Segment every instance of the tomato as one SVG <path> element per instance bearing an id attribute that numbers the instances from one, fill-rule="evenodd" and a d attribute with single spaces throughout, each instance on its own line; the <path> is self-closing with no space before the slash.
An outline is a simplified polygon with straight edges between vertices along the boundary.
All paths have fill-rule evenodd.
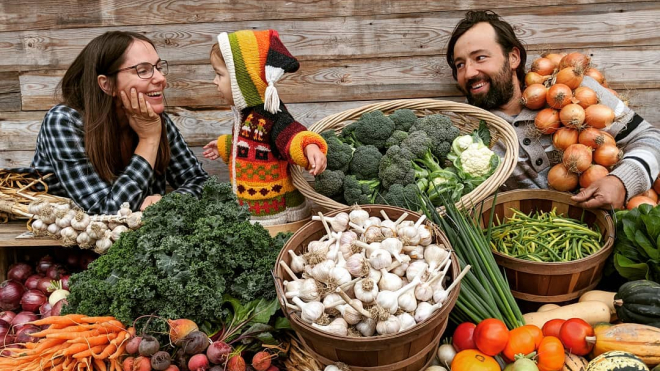
<path id="1" fill-rule="evenodd" d="M 478 349 L 485 354 L 490 356 L 494 356 L 501 352 L 506 346 L 509 340 L 509 331 L 505 324 L 499 319 L 490 318 L 482 321 L 477 325 L 474 331 L 474 337 L 475 343 Z"/>
<path id="2" fill-rule="evenodd" d="M 515 361 L 515 356 L 519 354 L 526 355 L 533 352 L 536 348 L 535 342 L 535 338 L 531 331 L 523 326 L 514 329 L 509 332 L 509 339 L 502 353 L 508 361 L 512 362 Z"/>
<path id="3" fill-rule="evenodd" d="M 473 337 L 476 326 L 474 323 L 469 322 L 465 322 L 459 325 L 458 325 L 453 335 L 453 345 L 457 352 L 468 349 L 477 349 Z"/>
<path id="4" fill-rule="evenodd" d="M 472 349 L 468 349 L 460 352 L 455 356 L 451 364 L 451 371 L 500 371 L 501 369 L 499 365 L 495 359 L 476 350 Z"/>
<path id="5" fill-rule="evenodd" d="M 593 342 L 588 342 L 586 337 L 594 337 L 594 331 L 592 327 L 585 321 L 579 318 L 571 318 L 562 325 L 559 334 L 559 338 L 565 347 L 567 351 L 576 355 L 581 356 L 587 355 L 594 346 Z"/>
<path id="6" fill-rule="evenodd" d="M 537 352 L 537 364 L 539 371 L 558 371 L 563 369 L 565 359 L 564 348 L 560 340 L 553 336 L 547 336 L 543 338 Z"/>
<path id="7" fill-rule="evenodd" d="M 535 325 L 529 324 L 530 325 L 525 325 L 521 327 L 525 329 L 531 333 L 535 340 L 535 351 L 539 346 L 544 336 L 543 332 L 542 331 L 539 327 Z"/>
<path id="8" fill-rule="evenodd" d="M 546 336 L 553 336 L 559 338 L 559 332 L 562 326 L 566 320 L 562 319 L 554 319 L 545 323 L 542 329 L 543 335 Z"/>

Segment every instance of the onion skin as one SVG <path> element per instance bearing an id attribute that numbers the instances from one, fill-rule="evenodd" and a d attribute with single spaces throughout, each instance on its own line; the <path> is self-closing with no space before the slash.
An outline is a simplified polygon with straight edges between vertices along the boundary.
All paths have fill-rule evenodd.
<path id="1" fill-rule="evenodd" d="M 537 129 L 544 134 L 553 134 L 558 130 L 561 125 L 560 121 L 559 112 L 551 108 L 545 108 L 538 112 L 534 122 Z"/>
<path id="2" fill-rule="evenodd" d="M 572 89 L 567 86 L 563 84 L 556 84 L 548 89 L 546 97 L 547 104 L 551 107 L 556 109 L 560 109 L 570 103 L 573 97 Z"/>
<path id="3" fill-rule="evenodd" d="M 564 152 L 563 157 L 563 164 L 569 171 L 577 173 L 581 173 L 587 170 L 591 166 L 592 160 L 592 150 L 590 147 L 580 144 L 573 144 L 567 148 Z"/>
<path id="4" fill-rule="evenodd" d="M 644 196 L 639 195 L 631 198 L 626 205 L 627 210 L 631 210 L 637 207 L 642 204 L 648 204 L 652 206 L 656 206 L 656 203 L 651 198 Z"/>
<path id="5" fill-rule="evenodd" d="M 585 71 L 589 66 L 590 62 L 591 62 L 589 57 L 581 53 L 576 52 L 572 52 L 563 57 L 560 62 L 558 68 L 561 69 L 568 67 L 576 67 L 581 68 Z"/>
<path id="6" fill-rule="evenodd" d="M 578 142 L 588 146 L 595 150 L 599 147 L 604 144 L 611 144 L 615 145 L 615 142 L 613 138 L 610 134 L 595 128 L 587 127 L 579 133 Z"/>
<path id="7" fill-rule="evenodd" d="M 555 67 L 554 63 L 550 60 L 546 58 L 541 57 L 534 60 L 531 66 L 531 71 L 535 72 L 541 75 L 551 75 L 554 71 Z"/>
<path id="8" fill-rule="evenodd" d="M 572 191 L 577 188 L 579 179 L 577 174 L 568 171 L 564 165 L 560 163 L 556 165 L 551 168 L 548 174 L 548 185 L 552 188 L 556 190 L 564 192 L 568 192 Z"/>
<path id="9" fill-rule="evenodd" d="M 20 301 L 24 293 L 28 290 L 19 282 L 11 280 L 7 280 L 0 284 L 0 310 L 7 311 L 15 311 L 21 308 Z"/>
<path id="10" fill-rule="evenodd" d="M 652 199 L 653 201 L 657 203 L 658 201 L 658 194 L 652 189 L 650 189 L 640 194 L 642 196 L 648 197 Z"/>
<path id="11" fill-rule="evenodd" d="M 600 84 L 602 85 L 606 83 L 605 77 L 603 75 L 600 71 L 592 67 L 587 69 L 584 73 L 584 75 L 592 77 L 595 80 Z"/>
<path id="12" fill-rule="evenodd" d="M 585 115 L 585 110 L 581 106 L 577 104 L 572 103 L 568 104 L 562 108 L 559 114 L 560 120 L 565 126 L 575 128 L 579 130 L 584 127 Z"/>
<path id="13" fill-rule="evenodd" d="M 602 129 L 612 124 L 615 118 L 614 111 L 609 107 L 605 105 L 601 104 L 596 104 L 590 106 L 585 109 L 585 120 L 586 124 L 590 126 L 598 129 Z"/>
<path id="14" fill-rule="evenodd" d="M 579 134 L 577 130 L 572 128 L 560 127 L 553 135 L 553 146 L 559 150 L 564 151 L 571 145 L 578 143 Z"/>
<path id="15" fill-rule="evenodd" d="M 25 263 L 18 263 L 13 265 L 12 265 L 7 273 L 7 279 L 16 281 L 24 284 L 27 279 L 32 276 L 34 272 L 31 266 Z"/>
<path id="16" fill-rule="evenodd" d="M 543 56 L 543 57 L 550 60 L 553 64 L 555 68 L 558 68 L 559 64 L 561 60 L 566 54 L 564 53 L 549 53 L 544 55 Z"/>
<path id="17" fill-rule="evenodd" d="M 21 305 L 23 310 L 31 312 L 37 312 L 42 305 L 48 302 L 48 299 L 45 294 L 38 290 L 29 290 L 24 293 L 21 299 Z"/>
<path id="18" fill-rule="evenodd" d="M 578 104 L 583 108 L 587 109 L 586 108 L 599 102 L 598 97 L 594 90 L 588 87 L 584 86 L 579 86 L 581 87 L 576 88 L 574 92 L 574 98 L 578 100 Z"/>
<path id="19" fill-rule="evenodd" d="M 588 169 L 579 176 L 579 183 L 581 188 L 586 188 L 594 182 L 608 175 L 609 171 L 603 166 L 596 164 L 592 164 Z"/>
<path id="20" fill-rule="evenodd" d="M 594 162 L 600 165 L 607 167 L 613 166 L 620 161 L 623 156 L 623 152 L 619 148 L 614 145 L 610 144 L 603 144 L 597 148 L 594 152 L 593 157 Z"/>
<path id="21" fill-rule="evenodd" d="M 525 76 L 525 86 L 529 86 L 533 84 L 542 84 L 546 81 L 552 76 L 548 75 L 541 75 L 536 72 L 530 71 Z"/>
<path id="22" fill-rule="evenodd" d="M 521 101 L 524 106 L 530 109 L 535 110 L 539 109 L 545 106 L 546 101 L 547 89 L 541 84 L 532 84 L 526 88 L 523 92 Z"/>
<path id="23" fill-rule="evenodd" d="M 555 78 L 556 83 L 563 84 L 567 86 L 573 90 L 579 87 L 583 80 L 583 71 L 578 68 L 571 67 L 567 67 L 562 69 L 556 74 Z"/>

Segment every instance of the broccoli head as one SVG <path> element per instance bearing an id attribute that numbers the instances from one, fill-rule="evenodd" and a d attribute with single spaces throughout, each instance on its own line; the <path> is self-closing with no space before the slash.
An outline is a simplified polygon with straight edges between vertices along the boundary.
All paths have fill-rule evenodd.
<path id="1" fill-rule="evenodd" d="M 380 111 L 372 111 L 364 114 L 355 122 L 356 126 L 353 132 L 353 136 L 355 140 L 364 145 L 373 145 L 380 150 L 385 148 L 385 143 L 395 130 L 395 125 L 393 121 L 386 116 Z"/>
<path id="2" fill-rule="evenodd" d="M 341 141 L 354 147 L 358 147 L 362 145 L 355 137 L 354 133 L 356 128 L 360 124 L 356 121 L 352 123 L 345 126 L 338 137 Z"/>
<path id="3" fill-rule="evenodd" d="M 395 130 L 392 134 L 387 140 L 385 144 L 385 148 L 387 149 L 392 146 L 395 145 L 401 145 L 401 142 L 407 138 L 408 137 L 408 133 L 407 131 Z"/>
<path id="4" fill-rule="evenodd" d="M 415 211 L 419 211 L 422 206 L 421 193 L 416 183 L 406 185 L 396 184 L 392 185 L 379 201 L 392 206 L 396 206 Z"/>
<path id="5" fill-rule="evenodd" d="M 344 172 L 340 170 L 327 170 L 327 169 L 315 177 L 314 187 L 317 192 L 328 197 L 334 197 L 343 194 L 343 184 L 345 176 Z"/>
<path id="6" fill-rule="evenodd" d="M 358 180 L 369 180 L 378 178 L 379 165 L 382 155 L 378 149 L 372 145 L 366 145 L 357 148 L 354 153 L 352 161 L 350 163 L 350 174 L 355 175 Z"/>
<path id="7" fill-rule="evenodd" d="M 413 111 L 409 109 L 398 109 L 388 116 L 395 124 L 395 130 L 399 130 L 408 132 L 415 123 L 417 121 L 417 117 Z"/>
<path id="8" fill-rule="evenodd" d="M 328 146 L 327 155 L 327 169 L 332 170 L 340 170 L 344 172 L 348 171 L 350 163 L 353 157 L 354 148 L 350 145 L 341 141 L 337 136 L 333 130 L 327 130 L 320 134 L 325 140 Z"/>
<path id="9" fill-rule="evenodd" d="M 365 180 L 359 180 L 353 175 L 347 175 L 344 180 L 344 198 L 347 204 L 351 205 L 356 204 L 373 204 L 379 189 L 380 183 L 379 179 Z"/>
<path id="10" fill-rule="evenodd" d="M 415 182 L 416 173 L 413 167 L 414 154 L 407 149 L 394 145 L 388 149 L 385 155 L 381 158 L 378 175 L 384 188 L 387 189 L 394 184 L 406 185 Z"/>
<path id="11" fill-rule="evenodd" d="M 411 129 L 411 132 L 418 131 L 424 131 L 433 142 L 431 149 L 432 154 L 441 161 L 445 160 L 447 155 L 450 151 L 452 142 L 460 133 L 459 129 L 452 124 L 451 120 L 448 116 L 441 114 L 434 114 L 418 119 Z"/>
<path id="12" fill-rule="evenodd" d="M 415 131 L 410 133 L 407 139 L 402 142 L 401 147 L 410 150 L 416 157 L 415 162 L 422 164 L 427 169 L 432 172 L 437 171 L 442 169 L 437 160 L 432 154 L 433 142 L 431 138 L 423 131 Z"/>

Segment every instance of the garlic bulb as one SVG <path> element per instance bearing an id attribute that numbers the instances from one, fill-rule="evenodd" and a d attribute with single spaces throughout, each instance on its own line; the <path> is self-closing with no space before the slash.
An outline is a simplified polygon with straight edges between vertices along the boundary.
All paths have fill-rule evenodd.
<path id="1" fill-rule="evenodd" d="M 370 279 L 368 278 L 357 281 L 354 287 L 354 291 L 355 297 L 361 301 L 366 304 L 371 304 L 376 300 L 378 293 L 378 288 L 376 284 Z"/>
<path id="2" fill-rule="evenodd" d="M 331 282 L 337 285 L 342 285 L 351 282 L 352 278 L 351 274 L 345 268 L 339 267 L 336 266 L 330 270 L 330 282 Z"/>
<path id="3" fill-rule="evenodd" d="M 305 265 L 305 259 L 300 255 L 294 254 L 296 253 L 292 250 L 287 251 L 291 257 L 291 263 L 290 267 L 295 273 L 299 273 L 303 272 Z"/>
<path id="4" fill-rule="evenodd" d="M 428 264 L 422 260 L 418 260 L 413 262 L 409 264 L 408 268 L 406 271 L 406 279 L 411 280 L 421 272 L 425 272 L 428 268 Z"/>
<path id="5" fill-rule="evenodd" d="M 283 285 L 285 290 L 285 292 L 292 292 L 299 291 L 302 286 L 302 283 L 305 281 L 302 279 L 297 279 L 299 280 L 289 281 L 283 281 Z"/>
<path id="6" fill-rule="evenodd" d="M 427 302 L 420 302 L 415 312 L 414 318 L 417 323 L 422 322 L 427 319 L 439 308 L 444 304 L 441 303 L 431 304 Z"/>
<path id="7" fill-rule="evenodd" d="M 55 210 L 55 206 L 52 204 L 46 202 L 42 207 L 41 209 L 41 213 L 39 215 L 39 219 L 40 219 L 46 224 L 50 224 L 54 223 L 56 219 Z"/>
<path id="8" fill-rule="evenodd" d="M 102 238 L 97 240 L 96 242 L 96 246 L 93 251 L 99 254 L 104 254 L 112 245 L 112 232 L 108 230 L 105 230 L 104 235 Z"/>
<path id="9" fill-rule="evenodd" d="M 311 276 L 318 281 L 323 282 L 327 282 L 329 279 L 331 270 L 335 267 L 335 262 L 331 260 L 327 260 L 317 264 L 313 267 L 311 272 Z"/>
<path id="10" fill-rule="evenodd" d="M 95 241 L 91 239 L 87 233 L 83 231 L 81 231 L 76 239 L 77 244 L 82 248 L 84 249 L 88 249 L 95 245 Z"/>
<path id="11" fill-rule="evenodd" d="M 130 208 L 130 204 L 127 202 L 123 202 L 120 206 L 120 208 L 117 214 L 119 216 L 128 217 L 132 212 Z"/>
<path id="12" fill-rule="evenodd" d="M 43 235 L 47 231 L 48 225 L 46 225 L 43 221 L 39 219 L 35 219 L 32 223 L 31 225 L 33 232 L 35 236 L 39 236 Z"/>
<path id="13" fill-rule="evenodd" d="M 344 304 L 345 304 L 345 302 L 341 297 L 339 294 L 333 293 L 329 293 L 324 297 L 322 302 L 324 306 L 326 311 L 329 309 L 334 308 L 339 305 Z"/>
<path id="14" fill-rule="evenodd" d="M 339 311 L 346 322 L 350 325 L 355 325 L 362 321 L 363 317 L 353 306 L 357 306 L 358 308 L 363 309 L 363 305 L 361 301 L 357 299 L 352 300 L 353 307 L 352 305 L 347 304 L 339 305 L 336 307 Z"/>
<path id="15" fill-rule="evenodd" d="M 390 237 L 385 239 L 381 242 L 381 248 L 389 252 L 397 261 L 401 262 L 402 260 L 400 254 L 403 248 L 403 244 L 398 238 L 394 238 Z"/>
<path id="16" fill-rule="evenodd" d="M 435 244 L 431 244 L 426 246 L 424 250 L 424 257 L 425 261 L 429 263 L 429 271 L 432 271 L 439 267 L 444 260 L 450 255 L 448 251 L 442 248 Z"/>
<path id="17" fill-rule="evenodd" d="M 350 274 L 354 277 L 361 277 L 366 276 L 369 272 L 369 267 L 363 254 L 362 253 L 358 254 L 354 254 L 350 256 L 346 262 L 346 268 Z"/>
<path id="18" fill-rule="evenodd" d="M 80 231 L 86 231 L 86 229 L 90 222 L 90 218 L 89 215 L 82 211 L 77 211 L 72 219 L 71 218 L 70 224 L 75 230 Z"/>
<path id="19" fill-rule="evenodd" d="M 370 267 L 369 269 L 370 269 L 367 277 L 375 282 L 379 282 L 382 274 L 381 273 L 379 270 L 374 269 Z"/>
<path id="20" fill-rule="evenodd" d="M 413 291 L 409 290 L 402 294 L 398 299 L 398 304 L 399 308 L 407 312 L 414 312 L 417 307 L 417 299 Z"/>
<path id="21" fill-rule="evenodd" d="M 342 232 L 338 232 L 336 236 L 335 234 L 336 241 L 329 249 L 328 253 L 326 254 L 326 258 L 330 260 L 335 261 L 337 260 L 337 255 L 339 255 L 340 244 L 340 240 L 341 236 L 343 233 Z"/>
<path id="22" fill-rule="evenodd" d="M 64 238 L 71 239 L 75 241 L 78 235 L 78 234 L 71 226 L 63 228 L 60 232 L 60 235 Z"/>
<path id="23" fill-rule="evenodd" d="M 380 290 L 396 291 L 402 287 L 402 282 L 400 277 L 395 274 L 389 272 L 384 268 L 380 270 L 381 272 L 381 278 L 378 283 L 379 289 Z"/>
<path id="24" fill-rule="evenodd" d="M 71 214 L 69 211 L 60 217 L 57 217 L 55 223 L 61 228 L 66 228 L 70 226 L 73 218 L 75 214 Z"/>
<path id="25" fill-rule="evenodd" d="M 325 326 L 319 325 L 315 323 L 312 323 L 312 326 L 322 331 L 338 336 L 347 336 L 348 330 L 348 325 L 346 321 L 342 318 L 335 318 L 329 325 Z"/>
<path id="26" fill-rule="evenodd" d="M 128 229 L 127 227 L 123 225 L 120 225 L 118 226 L 112 230 L 112 238 L 111 236 L 112 241 L 117 241 L 120 237 L 121 234 L 128 231 Z"/>
<path id="27" fill-rule="evenodd" d="M 448 292 L 441 288 L 440 289 L 436 289 L 433 293 L 433 299 L 434 303 L 443 303 L 447 300 L 448 296 Z"/>
<path id="28" fill-rule="evenodd" d="M 405 262 L 407 263 L 402 263 L 395 267 L 391 270 L 391 273 L 395 274 L 400 277 L 404 277 L 406 273 L 407 268 L 409 267 L 409 263 Z"/>
<path id="29" fill-rule="evenodd" d="M 366 223 L 367 224 L 369 224 L 369 226 L 380 226 L 382 222 L 381 219 L 375 216 L 370 216 L 372 217 L 369 217 Z"/>
<path id="30" fill-rule="evenodd" d="M 88 226 L 86 230 L 87 234 L 93 239 L 98 240 L 104 237 L 106 229 L 107 230 L 108 229 L 105 223 L 101 222 L 91 222 Z"/>
<path id="31" fill-rule="evenodd" d="M 349 218 L 350 222 L 355 224 L 359 226 L 363 226 L 368 218 L 370 217 L 368 212 L 365 210 L 356 205 L 357 206 L 354 206 L 349 214 Z"/>
<path id="32" fill-rule="evenodd" d="M 402 294 L 411 289 L 418 284 L 421 280 L 421 274 L 418 274 L 411 282 L 404 286 L 400 289 L 396 291 L 380 291 L 377 296 L 376 300 L 379 305 L 384 308 L 388 310 L 393 314 L 398 310 L 398 299 Z"/>
<path id="33" fill-rule="evenodd" d="M 364 318 L 363 320 L 356 325 L 357 330 L 364 336 L 366 337 L 373 336 L 375 333 L 377 324 L 375 320 L 370 318 Z"/>
<path id="34" fill-rule="evenodd" d="M 42 211 L 47 202 L 41 199 L 39 199 L 32 202 L 28 205 L 28 212 L 34 215 L 40 215 Z"/>
<path id="35" fill-rule="evenodd" d="M 416 321 L 412 315 L 406 312 L 403 312 L 397 316 L 401 324 L 400 331 L 401 332 L 413 327 L 416 325 Z"/>
<path id="36" fill-rule="evenodd" d="M 59 236 L 61 229 L 57 224 L 53 223 L 49 225 L 48 224 L 47 231 L 48 233 L 54 236 Z"/>
<path id="37" fill-rule="evenodd" d="M 423 253 L 424 255 L 424 246 L 420 245 L 415 245 L 408 253 L 407 251 L 408 256 L 412 259 L 422 259 L 424 258 Z"/>
<path id="38" fill-rule="evenodd" d="M 302 301 L 299 297 L 295 296 L 291 299 L 301 310 L 301 319 L 308 323 L 313 323 L 317 321 L 323 314 L 325 309 L 324 305 L 320 302 L 316 301 L 311 301 L 306 303 Z"/>
<path id="39" fill-rule="evenodd" d="M 126 222 L 128 227 L 131 229 L 135 229 L 139 228 L 142 224 L 141 218 L 142 216 L 142 212 L 138 211 L 139 212 L 134 212 L 130 214 L 127 218 Z"/>
<path id="40" fill-rule="evenodd" d="M 300 297 L 302 300 L 307 302 L 320 300 L 320 295 L 318 291 L 317 285 L 315 280 L 310 278 L 311 279 L 305 279 L 298 290 L 286 291 L 288 292 L 284 295 L 288 298 L 292 298 L 296 296 Z"/>
<path id="41" fill-rule="evenodd" d="M 383 249 L 378 249 L 373 251 L 369 257 L 369 262 L 373 268 L 379 270 L 383 268 L 389 267 L 392 263 L 392 259 L 391 254 L 387 251 Z"/>
<path id="42" fill-rule="evenodd" d="M 329 217 L 323 216 L 326 222 L 330 223 L 331 229 L 337 232 L 345 231 L 348 227 L 349 220 L 349 216 L 346 212 L 341 212 L 333 217 Z M 316 215 L 312 216 L 312 220 L 321 220 L 321 216 Z"/>
<path id="43" fill-rule="evenodd" d="M 419 244 L 422 246 L 426 246 L 430 245 L 433 241 L 433 234 L 432 230 L 429 226 L 425 225 L 423 225 L 418 228 L 418 232 L 420 239 L 420 240 Z"/>
<path id="44" fill-rule="evenodd" d="M 386 237 L 384 236 L 382 232 L 381 227 L 377 226 L 370 226 L 364 231 L 363 238 L 366 243 L 379 242 L 383 241 Z"/>
<path id="45" fill-rule="evenodd" d="M 390 315 L 387 320 L 377 322 L 376 329 L 377 333 L 384 335 L 393 334 L 398 333 L 401 327 L 400 321 L 395 315 Z"/>

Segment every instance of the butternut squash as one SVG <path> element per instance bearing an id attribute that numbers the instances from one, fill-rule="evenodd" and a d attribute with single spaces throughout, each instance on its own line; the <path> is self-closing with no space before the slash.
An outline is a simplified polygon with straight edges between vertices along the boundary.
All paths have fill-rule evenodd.
<path id="1" fill-rule="evenodd" d="M 605 303 L 598 301 L 586 301 L 572 304 L 571 304 L 554 309 L 542 312 L 536 312 L 524 314 L 523 317 L 525 320 L 526 324 L 532 324 L 542 328 L 545 323 L 553 319 L 560 319 L 581 318 L 593 326 L 597 323 L 602 322 L 609 322 L 610 318 L 610 309 Z"/>
<path id="2" fill-rule="evenodd" d="M 546 304 L 539 307 L 537 311 L 540 312 L 542 312 L 554 309 L 561 307 L 560 306 L 556 304 L 553 304 L 549 303 L 551 304 Z"/>
<path id="3" fill-rule="evenodd" d="M 608 305 L 610 309 L 611 314 L 617 314 L 614 305 L 614 297 L 616 294 L 616 292 L 612 292 L 597 290 L 592 290 L 586 292 L 579 297 L 579 302 L 588 301 L 600 301 Z"/>
<path id="4" fill-rule="evenodd" d="M 596 341 L 593 350 L 593 355 L 596 356 L 614 350 L 618 350 L 631 353 L 638 357 L 647 365 L 652 366 L 660 364 L 660 328 L 644 325 L 629 323 L 625 323 L 613 325 L 604 323 L 594 326 Z"/>

